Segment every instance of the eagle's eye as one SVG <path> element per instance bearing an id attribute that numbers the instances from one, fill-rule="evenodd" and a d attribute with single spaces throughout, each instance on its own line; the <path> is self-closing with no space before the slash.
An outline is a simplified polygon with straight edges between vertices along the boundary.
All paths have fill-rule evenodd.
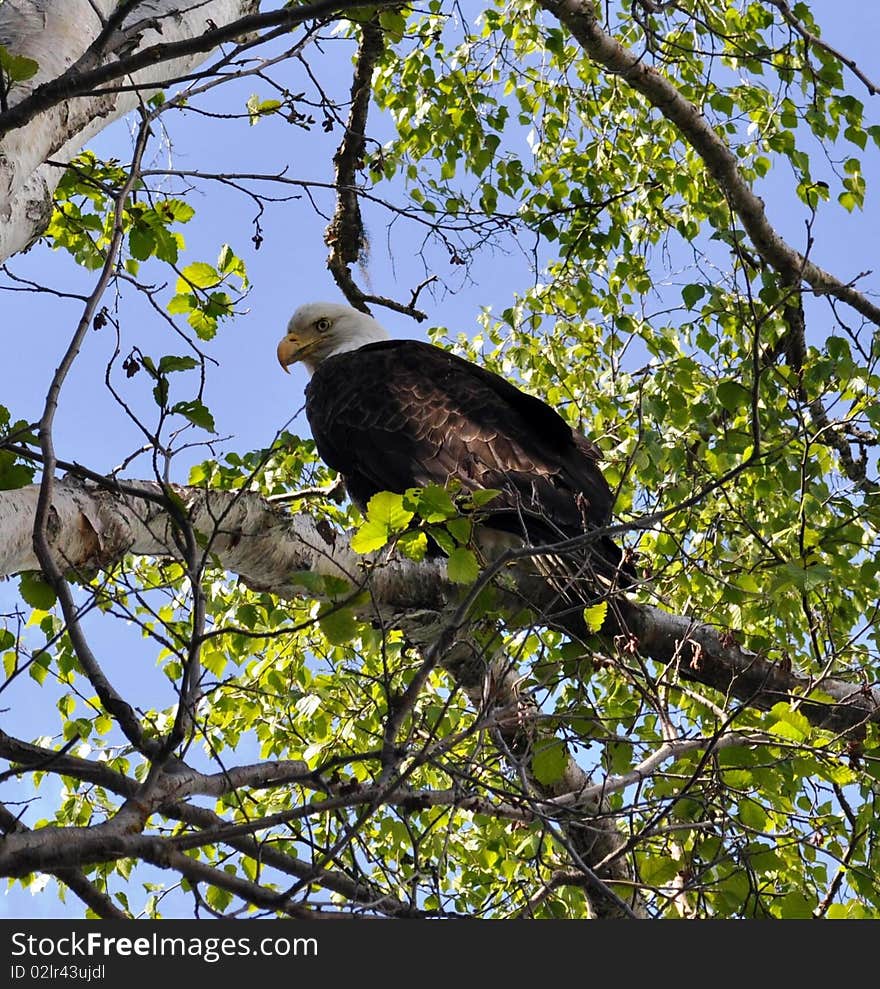
<path id="1" fill-rule="evenodd" d="M 321 318 L 316 321 L 315 325 L 318 331 L 322 332 L 326 332 L 330 327 L 331 323 L 330 319 L 326 318 Z"/>

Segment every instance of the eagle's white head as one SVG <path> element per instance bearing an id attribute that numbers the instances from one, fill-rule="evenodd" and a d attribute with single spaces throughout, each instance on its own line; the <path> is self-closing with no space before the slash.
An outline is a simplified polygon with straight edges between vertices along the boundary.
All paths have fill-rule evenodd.
<path id="1" fill-rule="evenodd" d="M 289 322 L 286 334 L 278 344 L 277 353 L 280 364 L 286 371 L 289 365 L 302 361 L 310 376 L 321 362 L 329 357 L 375 342 L 388 339 L 390 335 L 374 318 L 347 305 L 328 302 L 315 302 L 302 305 L 294 313 Z"/>

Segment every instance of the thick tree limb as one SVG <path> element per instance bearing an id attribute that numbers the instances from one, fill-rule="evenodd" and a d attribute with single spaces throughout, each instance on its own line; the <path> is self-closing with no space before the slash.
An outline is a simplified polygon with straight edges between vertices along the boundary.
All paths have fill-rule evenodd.
<path id="1" fill-rule="evenodd" d="M 177 761 L 153 794 L 148 809 L 193 825 L 193 832 L 150 844 L 151 836 L 138 833 L 147 843 L 136 842 L 138 851 L 147 851 L 151 862 L 169 861 L 181 851 L 218 843 L 228 845 L 261 862 L 310 883 L 315 882 L 392 917 L 420 913 L 408 904 L 335 871 L 312 869 L 306 861 L 294 859 L 253 837 L 256 833 L 337 808 L 382 803 L 412 810 L 443 806 L 524 823 L 564 810 L 567 818 L 585 803 L 582 795 L 569 793 L 565 800 L 528 803 L 492 800 L 460 789 L 418 791 L 403 787 L 389 789 L 373 785 L 323 785 L 303 763 L 270 762 L 232 768 L 220 774 L 203 774 Z M 109 823 L 73 829 L 48 827 L 32 833 L 9 817 L 0 819 L 6 838 L 0 849 L 0 875 L 22 875 L 32 871 L 50 871 L 58 876 L 72 874 L 71 862 L 113 861 L 126 855 L 127 834 Z M 36 767 L 94 783 L 136 804 L 142 787 L 137 781 L 102 764 L 45 749 L 0 733 L 0 754 L 25 770 Z M 224 796 L 237 789 L 283 787 L 296 783 L 326 793 L 326 799 L 252 821 L 229 822 L 210 811 L 186 803 L 191 796 Z M 602 831 L 601 821 L 590 828 L 596 842 Z M 596 844 L 594 858 L 609 848 L 604 844 Z M 599 799 L 601 787 L 594 787 L 590 799 Z M 618 879 L 625 878 L 617 866 Z"/>
<path id="2" fill-rule="evenodd" d="M 193 528 L 208 537 L 210 553 L 218 565 L 239 576 L 246 585 L 291 599 L 308 593 L 296 577 L 303 571 L 346 578 L 355 588 L 369 582 L 371 603 L 363 606 L 366 617 L 375 617 L 371 609 L 380 608 L 382 621 L 405 628 L 414 641 L 430 641 L 460 603 L 460 587 L 447 580 L 443 560 L 412 561 L 393 554 L 369 558 L 353 553 L 344 535 L 304 515 L 288 516 L 253 493 L 209 492 L 192 488 L 176 488 Z M 880 720 L 880 691 L 829 677 L 815 683 L 741 646 L 730 632 L 686 616 L 673 615 L 652 606 L 621 599 L 616 602 L 617 615 L 603 631 L 608 637 L 625 636 L 616 645 L 635 648 L 644 656 L 673 666 L 682 678 L 706 684 L 761 710 L 783 700 L 796 700 L 812 723 L 833 731 L 845 731 L 869 720 Z M 128 483 L 126 495 L 92 487 L 70 478 L 57 482 L 51 510 L 51 545 L 62 569 L 87 572 L 111 566 L 128 554 L 178 558 L 172 523 L 163 507 L 160 486 L 148 482 Z M 30 486 L 0 493 L 0 576 L 38 568 L 30 536 L 39 487 Z M 538 582 L 530 580 L 527 588 L 537 610 L 553 603 L 534 599 Z M 833 700 L 828 702 L 806 699 L 816 689 Z M 514 591 L 510 604 L 520 607 L 523 601 Z M 465 689 L 479 690 L 475 678 Z"/>
<path id="3" fill-rule="evenodd" d="M 361 26 L 361 39 L 359 44 L 351 90 L 351 107 L 342 140 L 334 156 L 336 203 L 334 214 L 325 232 L 325 242 L 330 248 L 327 265 L 343 294 L 354 307 L 367 312 L 364 296 L 351 277 L 350 266 L 363 260 L 369 249 L 369 245 L 360 210 L 358 195 L 356 190 L 357 174 L 363 168 L 366 148 L 366 127 L 372 92 L 371 86 L 373 70 L 384 49 L 384 35 L 377 21 L 368 21 Z"/>
<path id="4" fill-rule="evenodd" d="M 72 866 L 48 870 L 50 874 L 67 887 L 100 918 L 121 920 L 128 919 L 128 915 L 117 907 L 107 895 L 96 888 L 79 868 Z M 30 829 L 24 825 L 5 807 L 0 804 L 0 829 L 7 840 L 12 836 L 30 833 Z"/>
<path id="5" fill-rule="evenodd" d="M 314 775 L 305 763 L 286 761 L 268 761 L 257 765 L 233 767 L 222 773 L 203 774 L 182 763 L 173 763 L 172 768 L 182 785 L 175 799 L 165 801 L 160 808 L 161 813 L 199 830 L 219 834 L 229 823 L 213 811 L 188 803 L 186 798 L 197 795 L 219 797 L 241 788 L 261 789 L 278 786 L 286 787 L 293 783 L 318 788 Z M 18 740 L 0 731 L 0 756 L 10 761 L 23 772 L 38 768 L 97 785 L 123 798 L 129 798 L 137 792 L 140 785 L 135 779 L 113 769 L 104 762 L 72 756 Z M 313 881 L 355 903 L 359 903 L 390 916 L 410 913 L 410 906 L 363 881 L 358 882 L 337 870 L 323 870 Z M 308 861 L 285 854 L 271 844 L 248 835 L 222 837 L 225 844 L 267 866 L 296 878 L 302 878 L 312 870 Z M 7 836 L 27 829 L 16 821 L 12 815 L 0 808 L 0 828 Z M 77 870 L 69 869 L 53 873 L 85 900 L 73 874 Z M 88 905 L 102 916 L 110 916 L 110 912 L 97 909 L 101 905 L 88 898 Z M 257 821 L 252 833 L 260 829 Z M 97 891 L 82 889 L 89 895 Z"/>
<path id="6" fill-rule="evenodd" d="M 206 538 L 212 560 L 253 587 L 289 598 L 307 593 L 296 577 L 300 571 L 346 577 L 354 587 L 369 582 L 371 604 L 363 606 L 363 616 L 401 627 L 427 650 L 446 629 L 460 627 L 461 589 L 447 580 L 442 560 L 419 563 L 387 554 L 367 559 L 352 552 L 344 535 L 314 522 L 309 516 L 289 516 L 253 494 L 176 488 L 189 524 Z M 831 679 L 817 686 L 835 701 L 825 703 L 805 697 L 816 685 L 743 648 L 725 631 L 619 597 L 608 611 L 616 615 L 597 644 L 609 651 L 632 648 L 668 666 L 683 678 L 705 683 L 760 709 L 793 698 L 812 722 L 840 732 L 879 715 L 880 699 L 875 692 Z M 17 836 L 5 859 L 0 852 L 0 871 L 69 868 L 74 862 L 107 861 L 132 854 L 167 867 L 188 866 L 192 880 L 213 881 L 179 858 L 183 851 L 143 833 L 150 814 L 159 809 L 186 820 L 186 798 L 198 794 L 220 795 L 239 785 L 271 785 L 280 778 L 309 784 L 302 765 L 246 767 L 207 777 L 173 761 L 147 786 L 124 794 L 126 800 L 111 821 L 69 832 L 64 840 L 52 833 Z M 68 477 L 55 483 L 48 533 L 60 569 L 79 571 L 111 566 L 127 554 L 180 557 L 179 543 L 159 484 L 128 482 L 124 491 L 98 488 Z M 560 809 L 565 811 L 560 839 L 580 869 L 599 916 L 632 916 L 632 910 L 607 884 L 631 882 L 627 859 L 617 854 L 624 843 L 612 817 L 601 810 L 608 783 L 593 782 L 571 757 L 560 779 L 548 787 L 529 781 L 526 802 L 510 805 L 515 816 L 536 814 L 551 826 Z M 532 715 L 523 706 L 518 675 L 504 660 L 461 648 L 461 636 L 441 660 L 478 711 L 513 712 L 495 716 L 492 730 L 500 747 L 529 780 Z M 0 493 L 0 573 L 10 574 L 38 566 L 29 537 L 39 489 L 35 486 Z M 244 842 L 240 849 L 250 855 L 254 826 L 272 827 L 311 813 L 307 806 L 237 827 L 212 819 L 210 832 L 187 839 L 199 845 L 215 841 Z M 392 786 L 332 797 L 321 808 L 420 798 Z M 59 754 L 57 770 L 86 779 L 92 770 L 70 755 Z M 2 755 L 26 764 L 47 754 L 2 743 Z M 321 881 L 327 869 L 320 861 L 297 872 L 299 882 Z M 512 606 L 544 584 L 531 578 L 510 593 Z M 263 894 L 249 887 L 233 892 L 263 906 Z M 507 816 L 504 807 L 478 805 L 469 808 Z M 536 613 L 551 609 L 554 602 L 535 600 Z M 468 810 L 468 800 L 449 792 L 456 805 Z M 663 750 L 662 759 L 673 757 L 677 750 L 673 744 Z M 651 773 L 655 764 L 647 762 L 638 772 Z M 430 803 L 444 799 L 438 794 L 422 797 Z M 293 902 L 275 908 L 292 911 Z M 591 868 L 604 862 L 599 874 Z"/>

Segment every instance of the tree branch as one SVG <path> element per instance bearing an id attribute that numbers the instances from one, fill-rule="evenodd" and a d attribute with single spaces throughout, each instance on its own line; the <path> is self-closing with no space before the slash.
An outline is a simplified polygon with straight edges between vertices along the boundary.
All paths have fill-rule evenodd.
<path id="1" fill-rule="evenodd" d="M 384 34 L 377 17 L 360 25 L 361 39 L 358 47 L 351 90 L 351 105 L 343 136 L 334 156 L 336 203 L 334 214 L 325 232 L 325 242 L 330 249 L 326 265 L 346 299 L 357 309 L 368 312 L 370 303 L 385 307 L 423 321 L 427 315 L 414 305 L 418 292 L 414 292 L 409 306 L 384 297 L 364 293 L 352 278 L 351 265 L 364 262 L 369 250 L 369 241 L 364 225 L 359 202 L 358 173 L 363 169 L 366 149 L 366 127 L 372 96 L 372 78 L 374 70 L 384 51 Z"/>
<path id="2" fill-rule="evenodd" d="M 333 15 L 341 15 L 363 5 L 354 0 L 319 0 L 304 7 L 285 7 L 279 10 L 247 15 L 207 30 L 199 35 L 172 42 L 155 44 L 91 69 L 84 70 L 76 64 L 59 76 L 38 86 L 33 93 L 0 115 L 0 140 L 13 130 L 21 127 L 39 114 L 66 100 L 93 92 L 104 84 L 131 74 L 143 69 L 193 54 L 209 52 L 219 45 L 268 28 L 291 28 L 310 20 Z M 401 0 L 376 0 L 374 5 L 381 8 L 399 6 Z"/>
<path id="3" fill-rule="evenodd" d="M 806 281 L 816 295 L 830 295 L 845 302 L 876 325 L 880 326 L 880 308 L 851 286 L 818 266 L 784 241 L 767 218 L 763 202 L 753 191 L 742 175 L 735 155 L 698 109 L 680 93 L 674 84 L 603 30 L 599 22 L 597 5 L 591 0 L 540 0 L 541 6 L 565 25 L 590 58 L 609 72 L 619 76 L 644 97 L 678 128 L 684 138 L 702 159 L 709 173 L 718 183 L 761 257 L 785 278 Z"/>
<path id="4" fill-rule="evenodd" d="M 813 46 L 822 49 L 848 67 L 852 72 L 865 86 L 871 96 L 879 94 L 880 90 L 860 68 L 854 60 L 848 57 L 816 35 L 809 31 L 795 15 L 787 0 L 766 0 L 770 4 L 778 9 L 787 23 L 803 38 L 807 46 Z"/>
<path id="5" fill-rule="evenodd" d="M 123 212 L 127 199 L 139 178 L 138 170 L 147 142 L 149 129 L 146 121 L 142 119 L 129 176 L 118 194 L 114 205 L 113 228 L 104 263 L 95 288 L 86 302 L 72 339 L 51 381 L 39 425 L 39 437 L 44 468 L 33 521 L 33 547 L 43 572 L 57 594 L 76 655 L 106 710 L 115 716 L 129 741 L 140 750 L 150 746 L 132 709 L 119 695 L 103 672 L 89 645 L 80 625 L 76 603 L 49 544 L 48 532 L 55 479 L 55 456 L 53 434 L 54 419 L 62 387 L 92 323 L 97 306 L 113 275 L 123 236 Z"/>
<path id="6" fill-rule="evenodd" d="M 79 868 L 71 866 L 46 870 L 55 878 L 74 892 L 84 904 L 88 907 L 100 918 L 121 920 L 130 919 L 126 913 L 118 908 L 106 894 L 97 889 Z M 4 806 L 0 804 L 0 830 L 8 840 L 10 836 L 30 833 L 30 829 L 23 824 Z"/>

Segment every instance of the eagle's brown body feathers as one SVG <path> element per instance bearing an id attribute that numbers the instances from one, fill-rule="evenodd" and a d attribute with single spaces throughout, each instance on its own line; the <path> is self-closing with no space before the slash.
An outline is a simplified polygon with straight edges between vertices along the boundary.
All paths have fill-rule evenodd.
<path id="1" fill-rule="evenodd" d="M 487 526 L 519 535 L 538 546 L 574 537 L 609 523 L 614 498 L 598 466 L 599 450 L 542 401 L 524 393 L 503 378 L 432 345 L 412 340 L 383 340 L 322 360 L 306 389 L 306 411 L 321 459 L 343 475 L 349 495 L 362 509 L 373 494 L 385 490 L 401 493 L 407 489 L 457 479 L 465 490 L 496 489 L 501 492 L 488 504 Z M 620 567 L 621 552 L 612 540 L 603 536 L 589 550 L 597 570 L 609 577 Z"/>

